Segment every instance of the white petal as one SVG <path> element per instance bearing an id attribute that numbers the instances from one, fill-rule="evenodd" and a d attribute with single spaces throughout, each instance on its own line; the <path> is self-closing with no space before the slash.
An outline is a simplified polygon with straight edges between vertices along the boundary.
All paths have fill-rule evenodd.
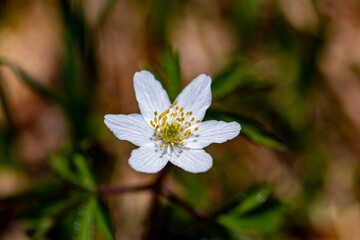
<path id="1" fill-rule="evenodd" d="M 145 71 L 136 72 L 134 76 L 134 87 L 137 100 L 139 105 L 140 111 L 146 122 L 150 125 L 150 121 L 154 118 L 154 113 L 156 110 L 159 114 L 165 111 L 171 104 L 168 96 L 165 90 L 162 86 L 160 82 L 156 80 L 152 73 Z"/>
<path id="2" fill-rule="evenodd" d="M 131 167 L 137 171 L 147 173 L 155 173 L 163 169 L 168 162 L 170 157 L 167 153 L 162 150 L 158 148 L 156 148 L 152 145 L 146 145 L 132 151 L 131 156 L 129 159 L 129 163 Z"/>
<path id="3" fill-rule="evenodd" d="M 170 162 L 179 167 L 189 172 L 194 173 L 206 172 L 207 171 L 212 167 L 213 161 L 213 160 L 210 154 L 201 149 L 201 150 L 185 148 L 174 148 L 175 151 L 172 154 L 171 159 L 170 157 Z"/>
<path id="4" fill-rule="evenodd" d="M 132 114 L 126 115 L 120 114 L 116 115 L 112 114 L 107 114 L 109 115 L 105 115 L 105 119 L 104 121 L 107 127 L 113 132 L 115 136 L 121 140 L 126 140 L 138 146 L 143 145 L 151 141 L 154 131 L 145 121 L 143 117 L 139 114 Z"/>
<path id="5" fill-rule="evenodd" d="M 236 122 L 231 122 L 229 123 L 221 121 L 210 120 L 210 121 L 201 122 L 197 125 L 198 131 L 192 133 L 189 138 L 184 140 L 184 146 L 195 149 L 201 149 L 213 143 L 222 143 L 226 141 L 234 138 L 239 135 L 241 128 L 240 124 Z"/>
<path id="6" fill-rule="evenodd" d="M 206 111 L 211 104 L 212 95 L 211 94 L 211 78 L 204 74 L 202 74 L 197 77 L 189 84 L 186 86 L 176 99 L 178 102 L 178 106 L 184 108 L 184 112 L 192 111 L 193 112 L 192 116 L 197 120 L 201 121 L 204 117 Z"/>

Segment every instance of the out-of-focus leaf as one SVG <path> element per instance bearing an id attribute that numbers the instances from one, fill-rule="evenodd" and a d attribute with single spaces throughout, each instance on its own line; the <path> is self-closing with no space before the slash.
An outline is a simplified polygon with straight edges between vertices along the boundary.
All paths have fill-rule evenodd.
<path id="1" fill-rule="evenodd" d="M 179 55 L 172 50 L 168 48 L 162 53 L 161 58 L 161 65 L 165 75 L 166 75 L 167 85 L 167 90 L 169 97 L 171 101 L 174 101 L 177 95 L 179 94 L 181 86 L 181 70 L 180 66 Z"/>
<path id="2" fill-rule="evenodd" d="M 48 217 L 44 217 L 39 220 L 33 236 L 32 239 L 37 240 L 43 239 L 44 235 L 49 231 L 54 224 L 54 220 L 53 219 Z"/>
<path id="3" fill-rule="evenodd" d="M 95 210 L 95 220 L 96 226 L 98 230 L 106 240 L 111 240 L 115 239 L 111 226 L 110 216 L 108 210 L 108 209 L 103 206 L 97 201 L 96 207 Z"/>
<path id="4" fill-rule="evenodd" d="M 68 159 L 64 158 L 61 157 L 54 154 L 50 154 L 47 159 L 48 159 L 48 162 L 54 171 L 62 178 L 76 185 L 79 185 L 78 178 L 71 170 Z"/>
<path id="5" fill-rule="evenodd" d="M 72 210 L 76 206 L 84 200 L 85 196 L 83 192 L 77 192 L 66 198 L 62 197 L 54 199 L 48 199 L 40 201 L 33 201 L 32 206 L 28 211 L 24 212 L 21 216 L 21 220 L 24 226 L 28 229 L 28 233 L 32 238 L 37 239 L 43 239 L 43 236 L 54 227 L 58 219 L 60 218 L 66 213 Z"/>
<path id="6" fill-rule="evenodd" d="M 90 167 L 88 163 L 87 164 L 87 159 L 85 159 L 82 155 L 76 154 L 73 159 L 78 171 L 79 171 L 80 179 L 84 187 L 90 190 L 93 190 L 95 187 L 95 183 L 92 174 L 89 169 Z"/>
<path id="7" fill-rule="evenodd" d="M 229 228 L 244 231 L 264 233 L 278 231 L 285 216 L 286 211 L 287 207 L 277 200 L 270 194 L 270 190 L 265 187 L 258 188 L 252 189 L 238 202 L 237 206 L 229 211 L 226 211 L 220 215 L 217 219 L 219 223 Z"/>
<path id="8" fill-rule="evenodd" d="M 207 191 L 208 183 L 206 176 L 202 174 L 198 175 L 190 174 L 186 172 L 178 170 L 179 169 L 174 169 L 173 174 L 175 178 L 179 183 L 182 187 L 185 197 L 189 203 L 195 207 L 201 207 L 203 210 L 205 206 L 206 205 L 209 191 Z"/>
<path id="9" fill-rule="evenodd" d="M 284 144 L 279 141 L 274 135 L 265 128 L 262 124 L 255 120 L 241 115 L 224 111 L 218 110 L 208 110 L 206 115 L 206 119 L 214 119 L 228 121 L 238 121 L 241 125 L 241 134 L 248 138 L 252 141 L 256 143 L 274 148 L 280 149 L 284 148 Z"/>
<path id="10" fill-rule="evenodd" d="M 218 221 L 223 225 L 229 228 L 232 228 L 243 231 L 256 232 L 266 233 L 273 232 L 279 229 L 283 220 L 285 211 L 284 212 L 284 208 L 280 208 L 278 207 L 260 214 L 255 215 L 238 217 L 233 215 L 225 216 L 221 216 Z"/>
<path id="11" fill-rule="evenodd" d="M 95 197 L 91 197 L 84 205 L 80 207 L 77 217 L 75 221 L 73 240 L 89 240 L 94 239 L 94 217 L 96 206 L 96 199 Z"/>
<path id="12" fill-rule="evenodd" d="M 250 211 L 264 203 L 269 197 L 270 195 L 270 191 L 269 189 L 265 187 L 261 187 L 261 188 L 256 189 L 248 193 L 246 197 L 245 197 L 234 211 L 240 214 Z"/>
<path id="13" fill-rule="evenodd" d="M 29 87 L 38 94 L 48 100 L 52 102 L 59 103 L 57 104 L 63 105 L 64 103 L 62 99 L 59 95 L 48 89 L 41 84 L 40 84 L 38 80 L 31 76 L 18 66 L 10 61 L 6 59 L 2 58 L 0 58 L 0 65 L 4 65 L 7 66 L 14 71 L 19 78 L 21 80 Z"/>
<path id="14" fill-rule="evenodd" d="M 240 87 L 243 86 L 259 82 L 259 80 L 251 71 L 250 65 L 244 61 L 241 61 L 234 63 L 227 68 L 213 79 L 212 86 L 211 85 L 213 99 L 218 99 L 216 98 L 222 97 L 230 93 Z"/>

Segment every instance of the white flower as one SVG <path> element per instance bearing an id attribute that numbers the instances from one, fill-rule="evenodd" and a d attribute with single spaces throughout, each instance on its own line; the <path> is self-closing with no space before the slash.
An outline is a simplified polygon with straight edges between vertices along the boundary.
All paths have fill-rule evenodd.
<path id="1" fill-rule="evenodd" d="M 161 85 L 149 71 L 141 71 L 134 74 L 134 87 L 141 114 L 133 114 L 125 115 L 121 114 L 115 115 L 111 114 L 105 115 L 105 123 L 109 129 L 111 129 L 117 138 L 128 141 L 140 147 L 132 151 L 129 163 L 133 169 L 140 172 L 151 173 L 155 173 L 163 169 L 169 161 L 175 165 L 189 172 L 196 173 L 208 171 L 212 166 L 212 157 L 202 149 L 212 143 L 221 143 L 234 138 L 240 133 L 241 126 L 236 122 L 227 123 L 222 121 L 217 121 L 213 120 L 202 122 L 206 111 L 209 107 L 211 103 L 211 78 L 204 74 L 199 75 L 188 85 L 183 90 L 178 96 L 172 105 L 167 94 Z"/>

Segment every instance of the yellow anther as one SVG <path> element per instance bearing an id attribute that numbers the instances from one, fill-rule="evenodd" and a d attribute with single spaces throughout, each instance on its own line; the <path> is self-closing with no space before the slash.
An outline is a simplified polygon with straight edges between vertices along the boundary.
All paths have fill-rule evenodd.
<path id="1" fill-rule="evenodd" d="M 164 145 L 160 145 L 160 148 L 164 147 L 162 146 Z"/>
<path id="2" fill-rule="evenodd" d="M 181 113 L 183 111 L 183 107 L 181 107 L 180 110 Z"/>
<path id="3" fill-rule="evenodd" d="M 184 144 L 184 142 L 180 142 L 180 144 Z"/>
<path id="4" fill-rule="evenodd" d="M 184 128 L 182 126 L 180 129 L 181 133 L 182 132 Z"/>
<path id="5" fill-rule="evenodd" d="M 184 112 L 181 112 L 181 117 L 185 116 L 184 115 Z"/>
<path id="6" fill-rule="evenodd" d="M 175 105 L 173 106 L 177 105 L 177 101 L 175 101 L 173 105 Z"/>
<path id="7" fill-rule="evenodd" d="M 154 118 L 155 123 L 157 123 L 157 118 Z"/>
<path id="8" fill-rule="evenodd" d="M 161 125 L 164 126 L 165 125 L 165 121 L 163 120 Z"/>
<path id="9" fill-rule="evenodd" d="M 176 105 L 176 112 L 179 108 L 178 105 L 177 107 Z M 175 104 L 174 103 L 174 105 L 175 105 Z"/>
<path id="10" fill-rule="evenodd" d="M 165 148 L 166 147 L 169 145 L 165 144 Z"/>
<path id="11" fill-rule="evenodd" d="M 188 123 L 189 128 L 192 124 L 190 123 Z"/>
<path id="12" fill-rule="evenodd" d="M 166 113 L 169 113 L 170 110 L 168 109 L 167 108 Z"/>
<path id="13" fill-rule="evenodd" d="M 190 112 L 188 112 L 187 111 L 186 116 L 189 116 L 190 114 Z"/>
<path id="14" fill-rule="evenodd" d="M 157 116 L 157 111 L 156 112 L 155 110 L 154 115 Z"/>
<path id="15" fill-rule="evenodd" d="M 169 109 L 173 108 L 173 105 L 170 105 Z"/>
<path id="16" fill-rule="evenodd" d="M 151 119 L 150 123 L 154 128 L 155 126 L 155 125 Z"/>
<path id="17" fill-rule="evenodd" d="M 192 115 L 193 112 L 191 110 L 189 115 Z"/>
<path id="18" fill-rule="evenodd" d="M 159 139 L 158 135 L 157 137 L 156 135 L 155 140 L 158 141 Z"/>
<path id="19" fill-rule="evenodd" d="M 185 125 L 189 124 L 189 122 L 185 122 Z"/>
<path id="20" fill-rule="evenodd" d="M 197 119 L 196 123 L 200 123 L 202 121 L 198 120 Z"/>
<path id="21" fill-rule="evenodd" d="M 197 127 L 193 130 L 196 131 L 198 130 L 198 127 Z"/>
<path id="22" fill-rule="evenodd" d="M 191 122 L 195 120 L 194 116 L 191 120 Z"/>
<path id="23" fill-rule="evenodd" d="M 178 114 L 176 111 L 174 114 L 174 116 L 175 118 Z"/>

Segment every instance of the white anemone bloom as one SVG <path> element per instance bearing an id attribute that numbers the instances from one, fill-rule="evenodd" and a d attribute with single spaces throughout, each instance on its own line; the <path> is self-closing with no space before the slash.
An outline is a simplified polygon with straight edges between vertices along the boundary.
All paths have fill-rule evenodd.
<path id="1" fill-rule="evenodd" d="M 205 74 L 201 74 L 188 84 L 178 96 L 172 105 L 167 94 L 159 81 L 157 81 L 151 73 L 147 71 L 135 72 L 134 79 L 134 88 L 141 114 L 131 114 L 127 115 L 121 114 L 116 115 L 112 114 L 105 115 L 105 123 L 110 130 L 121 140 L 126 140 L 140 147 L 132 151 L 129 161 L 130 166 L 137 171 L 148 173 L 155 173 L 163 169 L 169 161 L 173 164 L 189 172 L 196 173 L 204 172 L 208 170 L 212 167 L 213 161 L 211 155 L 202 149 L 212 143 L 221 143 L 234 138 L 240 133 L 241 126 L 236 122 L 227 122 L 211 120 L 202 122 L 206 111 L 211 104 L 211 78 Z"/>

